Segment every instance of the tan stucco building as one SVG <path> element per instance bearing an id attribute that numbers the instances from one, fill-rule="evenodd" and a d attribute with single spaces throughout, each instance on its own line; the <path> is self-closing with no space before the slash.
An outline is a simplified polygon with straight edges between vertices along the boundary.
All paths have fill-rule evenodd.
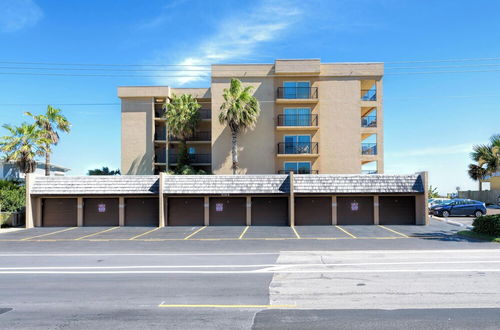
<path id="1" fill-rule="evenodd" d="M 168 129 L 162 116 L 162 106 L 172 94 L 192 94 L 202 106 L 200 110 L 201 120 L 198 131 L 188 143 L 192 165 L 215 174 L 231 174 L 231 141 L 229 129 L 219 123 L 218 116 L 222 100 L 223 90 L 229 86 L 231 78 L 239 78 L 245 86 L 250 85 L 254 87 L 254 95 L 260 101 L 261 113 L 255 128 L 240 135 L 238 140 L 240 172 L 248 174 L 270 174 L 288 172 L 333 174 L 384 173 L 382 86 L 383 63 L 322 63 L 317 59 L 302 60 L 276 60 L 274 64 L 231 64 L 212 65 L 211 88 L 173 88 L 165 86 L 118 87 L 118 95 L 122 102 L 122 147 L 121 168 L 123 174 L 136 175 L 158 174 L 176 165 L 178 142 L 168 137 Z"/>

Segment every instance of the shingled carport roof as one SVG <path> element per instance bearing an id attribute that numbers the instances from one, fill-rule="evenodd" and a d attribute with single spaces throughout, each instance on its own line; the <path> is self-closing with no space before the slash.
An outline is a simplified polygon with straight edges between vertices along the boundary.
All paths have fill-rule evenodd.
<path id="1" fill-rule="evenodd" d="M 147 195 L 159 193 L 159 176 L 152 175 L 125 176 L 92 176 L 70 177 L 34 177 L 34 181 L 31 192 L 34 195 Z"/>
<path id="2" fill-rule="evenodd" d="M 164 194 L 196 194 L 200 195 L 221 194 L 285 194 L 290 192 L 290 183 L 288 175 L 278 175 L 275 174 L 271 175 L 169 175 L 165 176 L 164 185 Z"/>
<path id="3" fill-rule="evenodd" d="M 357 174 L 345 175 L 325 174 L 321 175 L 294 175 L 294 193 L 316 193 L 320 194 L 324 193 L 335 194 L 365 193 L 369 194 L 392 193 L 424 193 L 424 188 L 422 178 L 419 174 L 403 175 L 370 174 L 364 175 Z"/>

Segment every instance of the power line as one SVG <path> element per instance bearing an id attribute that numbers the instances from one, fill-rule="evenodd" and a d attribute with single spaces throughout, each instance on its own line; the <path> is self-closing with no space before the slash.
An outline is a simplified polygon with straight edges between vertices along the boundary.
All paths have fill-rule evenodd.
<path id="1" fill-rule="evenodd" d="M 42 65 L 46 65 L 69 66 L 117 66 L 140 67 L 149 67 L 147 66 L 156 67 L 163 67 L 168 66 L 181 67 L 188 66 L 186 67 L 201 66 L 211 66 L 211 64 L 101 64 L 93 63 L 95 64 L 89 63 L 68 63 L 46 62 L 22 62 L 4 61 L 0 61 L 1 64 L 23 64 Z"/>

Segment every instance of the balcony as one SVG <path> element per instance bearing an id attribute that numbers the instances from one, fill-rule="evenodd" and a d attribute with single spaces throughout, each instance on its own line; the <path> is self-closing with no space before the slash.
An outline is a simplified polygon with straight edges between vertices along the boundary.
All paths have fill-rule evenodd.
<path id="1" fill-rule="evenodd" d="M 293 171 L 295 173 L 295 174 L 319 174 L 319 171 L 317 170 L 309 170 L 301 169 L 296 173 Z M 278 174 L 288 174 L 292 171 L 283 169 L 278 171 Z"/>
<path id="2" fill-rule="evenodd" d="M 377 94 L 376 89 L 369 89 L 367 90 L 361 90 L 361 100 L 364 101 L 377 101 Z"/>
<path id="3" fill-rule="evenodd" d="M 318 142 L 283 142 L 278 144 L 278 154 L 283 155 L 318 155 Z"/>
<path id="4" fill-rule="evenodd" d="M 377 174 L 377 170 L 362 170 L 361 173 L 364 174 Z"/>
<path id="5" fill-rule="evenodd" d="M 302 103 L 317 102 L 318 96 L 318 87 L 277 87 L 277 103 Z"/>
<path id="6" fill-rule="evenodd" d="M 361 154 L 364 155 L 377 155 L 377 144 L 375 143 L 362 143 L 361 146 Z"/>
<path id="7" fill-rule="evenodd" d="M 211 154 L 188 154 L 189 162 L 193 165 L 210 165 L 211 163 Z M 177 164 L 179 158 L 179 154 L 169 154 L 169 165 L 173 165 Z"/>
<path id="8" fill-rule="evenodd" d="M 373 127 L 377 127 L 377 117 L 375 116 L 366 116 L 361 118 L 361 127 L 369 128 Z"/>
<path id="9" fill-rule="evenodd" d="M 211 140 L 211 132 L 209 131 L 200 131 L 198 132 L 197 132 L 193 135 L 192 136 L 187 138 L 186 141 L 201 142 L 201 141 L 206 142 L 210 142 Z M 178 142 L 181 140 L 177 137 L 171 136 L 169 136 L 169 141 L 174 142 Z"/>
<path id="10" fill-rule="evenodd" d="M 200 119 L 203 120 L 210 120 L 211 118 L 211 110 L 209 109 L 199 109 Z"/>
<path id="11" fill-rule="evenodd" d="M 296 114 L 292 115 L 288 114 L 279 114 L 277 120 L 277 126 L 286 127 L 318 127 L 318 114 Z"/>

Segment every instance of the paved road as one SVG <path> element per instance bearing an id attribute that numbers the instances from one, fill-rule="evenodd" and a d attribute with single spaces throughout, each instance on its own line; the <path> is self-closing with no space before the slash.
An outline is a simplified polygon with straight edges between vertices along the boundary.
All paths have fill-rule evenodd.
<path id="1" fill-rule="evenodd" d="M 143 241 L 127 240 L 85 240 L 39 241 L 0 241 L 0 325 L 6 329 L 62 329 L 98 328 L 129 329 L 145 328 L 202 329 L 230 329 L 379 328 L 495 328 L 500 320 L 500 293 L 495 289 L 500 281 L 500 244 L 461 239 L 453 234 L 457 227 L 437 222 L 428 227 L 390 227 L 399 232 L 409 234 L 418 230 L 422 238 L 387 237 L 380 240 L 381 228 L 347 228 L 359 238 L 339 239 L 212 240 Z M 128 232 L 115 230 L 105 233 L 108 238 L 138 233 L 138 228 Z M 236 232 L 235 228 L 226 230 L 218 229 L 217 234 L 223 238 Z M 45 234 L 40 231 L 15 234 L 25 238 Z M 82 236 L 76 229 L 61 233 L 68 236 L 70 232 Z M 316 229 L 301 234 L 319 235 Z M 273 235 L 286 235 L 280 228 Z M 216 234 L 207 231 L 204 236 Z"/>

